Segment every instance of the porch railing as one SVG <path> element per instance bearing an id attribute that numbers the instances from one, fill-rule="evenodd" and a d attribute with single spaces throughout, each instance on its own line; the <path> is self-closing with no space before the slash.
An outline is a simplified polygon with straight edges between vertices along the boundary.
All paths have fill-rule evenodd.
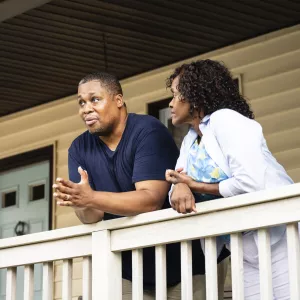
<path id="1" fill-rule="evenodd" d="M 191 239 L 205 238 L 206 280 L 207 300 L 218 300 L 217 281 L 217 267 L 216 236 L 230 233 L 231 237 L 232 296 L 234 300 L 244 299 L 243 276 L 243 257 L 241 232 L 256 229 L 258 230 L 259 265 L 260 271 L 260 285 L 262 300 L 272 299 L 272 290 L 269 227 L 283 224 L 287 224 L 287 234 L 291 299 L 300 300 L 300 253 L 298 225 L 300 218 L 300 183 L 286 187 L 197 204 L 197 213 L 185 215 L 180 215 L 170 209 L 144 214 L 137 216 L 107 221 L 92 225 L 85 225 L 0 240 L 0 269 L 7 269 L 6 282 L 6 300 L 14 300 L 16 296 L 16 266 L 25 265 L 24 280 L 24 300 L 33 299 L 33 264 L 43 263 L 43 300 L 53 299 L 53 261 L 63 260 L 62 293 L 62 299 L 67 300 L 72 299 L 72 258 L 83 257 L 83 299 L 121 300 L 122 296 L 121 263 L 121 251 L 132 250 L 133 276 L 133 300 L 142 299 L 143 287 L 142 283 L 143 279 L 142 248 L 156 246 L 156 299 L 161 300 L 166 299 L 166 261 L 165 244 L 181 241 L 181 261 L 182 295 L 181 299 L 188 300 L 192 299 Z"/>

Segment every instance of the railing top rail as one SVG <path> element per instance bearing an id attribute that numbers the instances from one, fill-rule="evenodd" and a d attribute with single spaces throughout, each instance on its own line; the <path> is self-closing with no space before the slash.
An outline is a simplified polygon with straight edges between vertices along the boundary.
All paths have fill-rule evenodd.
<path id="1" fill-rule="evenodd" d="M 0 249 L 44 242 L 91 234 L 92 232 L 104 230 L 112 230 L 160 222 L 168 220 L 191 217 L 192 214 L 181 215 L 171 209 L 167 209 L 149 213 L 145 213 L 137 216 L 117 219 L 97 223 L 97 224 L 82 225 L 38 233 L 17 237 L 2 239 L 0 239 Z M 221 199 L 223 201 L 215 200 L 209 201 L 197 204 L 197 214 L 208 214 L 217 211 L 232 209 L 245 206 L 249 206 L 264 202 L 276 201 L 282 199 L 292 198 L 300 196 L 300 183 L 282 187 L 275 189 L 245 194 L 233 197 Z"/>

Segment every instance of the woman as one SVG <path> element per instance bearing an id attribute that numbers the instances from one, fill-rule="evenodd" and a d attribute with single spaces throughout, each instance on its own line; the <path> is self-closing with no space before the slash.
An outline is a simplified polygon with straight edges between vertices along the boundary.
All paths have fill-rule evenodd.
<path id="1" fill-rule="evenodd" d="M 227 68 L 219 62 L 208 60 L 202 60 L 179 66 L 168 79 L 167 84 L 173 94 L 173 98 L 170 103 L 172 123 L 176 126 L 189 123 L 190 129 L 183 141 L 175 170 L 166 170 L 166 180 L 173 184 L 170 193 L 170 201 L 173 208 L 180 213 L 188 213 L 196 210 L 195 202 L 227 197 L 292 184 L 293 182 L 284 169 L 275 159 L 268 149 L 260 124 L 254 121 L 254 115 L 246 101 L 240 94 L 238 87 Z M 273 276 L 274 299 L 278 300 L 289 299 L 288 269 L 285 226 L 281 226 L 270 229 Z M 260 299 L 257 236 L 256 231 L 250 231 L 243 235 L 244 255 L 244 265 L 245 299 Z M 218 250 L 223 244 L 228 242 L 228 237 L 223 237 L 222 241 L 218 239 Z"/>

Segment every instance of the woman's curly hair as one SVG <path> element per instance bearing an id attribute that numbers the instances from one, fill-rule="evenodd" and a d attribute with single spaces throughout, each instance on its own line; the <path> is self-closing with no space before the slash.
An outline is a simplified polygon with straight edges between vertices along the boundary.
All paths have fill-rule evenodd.
<path id="1" fill-rule="evenodd" d="M 215 111 L 226 108 L 234 110 L 251 119 L 254 119 L 254 115 L 244 97 L 240 94 L 238 86 L 234 81 L 228 69 L 224 65 L 219 62 L 207 59 L 205 60 L 201 60 L 188 64 L 184 64 L 175 69 L 174 73 L 168 78 L 166 84 L 168 88 L 170 88 L 174 79 L 179 75 L 179 83 L 177 87 L 183 101 L 188 101 L 191 106 L 191 112 L 192 114 L 194 109 L 203 109 L 204 115 L 212 114 Z"/>

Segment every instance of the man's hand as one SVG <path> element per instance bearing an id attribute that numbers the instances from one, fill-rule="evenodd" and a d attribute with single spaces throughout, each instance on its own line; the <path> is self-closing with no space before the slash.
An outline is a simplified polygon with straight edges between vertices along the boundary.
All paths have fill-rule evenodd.
<path id="1" fill-rule="evenodd" d="M 53 195 L 57 201 L 57 204 L 61 206 L 72 206 L 78 208 L 85 208 L 89 206 L 93 197 L 94 192 L 91 188 L 88 181 L 88 175 L 86 171 L 85 171 L 79 166 L 78 171 L 81 176 L 81 181 L 77 184 L 71 181 L 60 178 L 56 179 L 58 183 L 52 186 L 57 190 Z"/>
<path id="2" fill-rule="evenodd" d="M 171 196 L 171 205 L 173 209 L 180 213 L 186 214 L 187 213 L 193 212 L 197 212 L 195 204 L 195 199 L 193 194 L 187 184 L 183 183 L 177 183 L 173 188 L 173 190 Z"/>
<path id="3" fill-rule="evenodd" d="M 166 175 L 165 173 L 166 180 L 170 183 L 175 184 L 180 183 L 184 183 L 190 187 L 192 184 L 194 180 L 184 172 L 182 172 L 183 168 L 175 170 L 166 170 Z"/>

